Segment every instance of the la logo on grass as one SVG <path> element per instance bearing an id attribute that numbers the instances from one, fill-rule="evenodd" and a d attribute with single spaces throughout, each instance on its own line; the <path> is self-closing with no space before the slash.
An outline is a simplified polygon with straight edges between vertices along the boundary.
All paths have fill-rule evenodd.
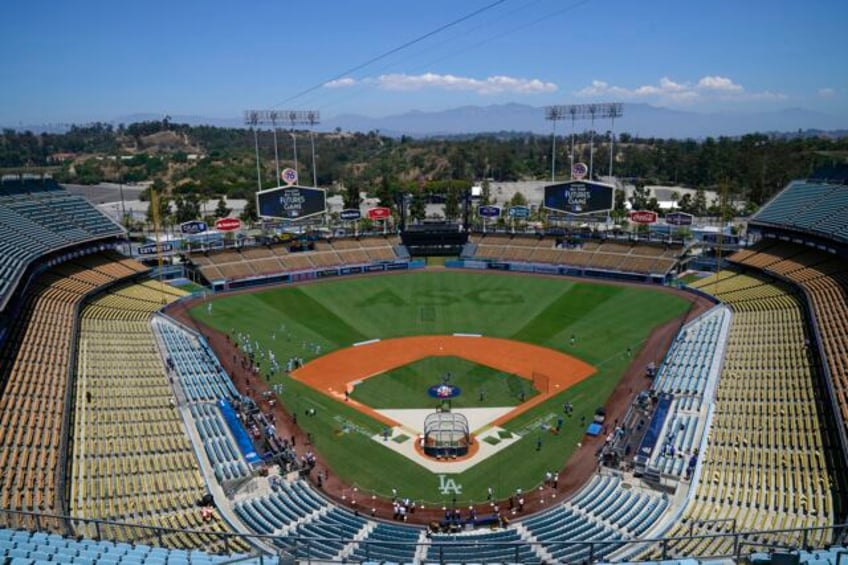
<path id="1" fill-rule="evenodd" d="M 442 495 L 446 495 L 455 494 L 459 495 L 462 494 L 462 485 L 457 484 L 453 478 L 447 478 L 447 476 L 443 474 L 439 476 L 440 485 L 439 483 L 439 489 Z"/>

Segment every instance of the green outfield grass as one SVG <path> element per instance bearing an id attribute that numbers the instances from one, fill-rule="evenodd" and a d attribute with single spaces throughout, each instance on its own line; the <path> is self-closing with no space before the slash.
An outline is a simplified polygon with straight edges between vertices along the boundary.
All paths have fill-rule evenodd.
<path id="1" fill-rule="evenodd" d="M 518 487 L 529 489 L 540 483 L 545 472 L 561 468 L 583 436 L 581 415 L 590 421 L 595 409 L 606 401 L 630 360 L 626 350 L 638 351 L 653 327 L 687 311 L 688 301 L 649 287 L 621 286 L 548 277 L 438 270 L 395 275 L 357 277 L 260 291 L 215 299 L 210 313 L 205 304 L 192 309 L 192 315 L 221 331 L 247 333 L 264 348 L 273 349 L 278 360 L 297 355 L 306 359 L 368 339 L 428 334 L 477 333 L 538 344 L 571 354 L 595 366 L 598 373 L 509 422 L 505 428 L 523 438 L 495 456 L 452 478 L 463 488 L 458 501 L 484 500 L 487 486 L 505 495 Z M 300 427 L 312 434 L 318 456 L 347 481 L 364 491 L 388 495 L 395 487 L 405 496 L 438 504 L 445 500 L 438 490 L 439 477 L 401 456 L 393 453 L 368 437 L 381 431 L 382 426 L 361 413 L 282 375 L 272 381 L 283 386 L 281 400 L 289 411 L 298 414 Z M 544 430 L 544 424 L 555 424 L 567 399 L 576 409 L 560 434 L 554 435 Z M 317 408 L 316 418 L 299 417 L 308 408 Z M 658 363 L 665 351 L 649 352 Z M 542 450 L 536 451 L 537 440 L 542 439 Z"/>
<path id="2" fill-rule="evenodd" d="M 453 356 L 436 356 L 425 358 L 374 377 L 369 378 L 356 386 L 351 396 L 362 403 L 377 409 L 399 408 L 434 408 L 439 402 L 427 393 L 430 386 L 442 384 L 443 377 L 449 375 L 449 383 L 461 389 L 460 395 L 451 400 L 451 408 L 515 406 L 521 402 L 522 392 L 526 401 L 537 394 L 531 381 Z"/>

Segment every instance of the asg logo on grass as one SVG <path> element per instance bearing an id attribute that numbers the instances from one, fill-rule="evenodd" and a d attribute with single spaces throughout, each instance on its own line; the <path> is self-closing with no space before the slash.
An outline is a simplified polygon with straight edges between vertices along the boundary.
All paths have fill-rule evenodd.
<path id="1" fill-rule="evenodd" d="M 439 482 L 440 480 L 439 489 L 441 494 L 444 495 L 455 494 L 459 495 L 462 494 L 462 485 L 457 484 L 453 478 L 449 478 L 445 475 L 439 475 Z"/>
<path id="2" fill-rule="evenodd" d="M 417 293 L 408 300 L 403 298 L 391 290 L 386 290 L 375 293 L 355 304 L 359 307 L 367 307 L 381 305 L 398 306 L 448 306 L 466 301 L 482 306 L 513 305 L 523 303 L 525 298 L 519 293 L 510 289 L 501 288 L 476 289 L 465 293 L 458 293 L 453 291 L 433 289 Z"/>

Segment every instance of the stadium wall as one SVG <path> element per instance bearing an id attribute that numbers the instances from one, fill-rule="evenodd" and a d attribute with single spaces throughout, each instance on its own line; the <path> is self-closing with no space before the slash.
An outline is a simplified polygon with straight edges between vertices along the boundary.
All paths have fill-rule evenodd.
<path id="1" fill-rule="evenodd" d="M 483 270 L 492 270 L 577 277 L 601 279 L 614 281 L 633 282 L 661 285 L 667 284 L 671 279 L 671 275 L 649 275 L 616 271 L 605 271 L 547 264 L 497 261 L 487 261 L 463 259 L 445 261 L 445 267 L 452 268 Z"/>

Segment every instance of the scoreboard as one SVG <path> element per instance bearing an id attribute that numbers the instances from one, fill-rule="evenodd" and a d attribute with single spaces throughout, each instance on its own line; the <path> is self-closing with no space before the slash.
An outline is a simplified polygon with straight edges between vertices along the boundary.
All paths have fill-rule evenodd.
<path id="1" fill-rule="evenodd" d="M 612 185 L 588 181 L 577 180 L 546 186 L 544 190 L 544 206 L 548 209 L 571 214 L 584 214 L 612 210 L 614 203 L 614 189 Z"/>
<path id="2" fill-rule="evenodd" d="M 294 220 L 299 220 L 326 213 L 326 193 L 324 189 L 292 185 L 290 186 L 282 186 L 262 191 L 256 192 L 258 215 L 262 218 L 270 218 Z"/>

